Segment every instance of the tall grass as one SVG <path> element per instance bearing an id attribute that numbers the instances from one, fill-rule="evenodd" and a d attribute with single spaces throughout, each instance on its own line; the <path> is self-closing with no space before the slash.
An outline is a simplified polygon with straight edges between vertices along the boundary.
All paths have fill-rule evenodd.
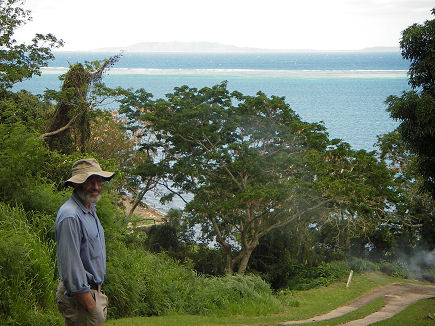
<path id="1" fill-rule="evenodd" d="M 0 202 L 0 320 L 7 325 L 58 325 L 60 320 L 55 307 L 54 292 L 56 287 L 54 253 L 54 243 L 50 241 L 42 241 L 29 223 L 25 211 L 20 208 L 12 208 Z M 41 214 L 39 220 L 45 219 Z"/>
<path id="2" fill-rule="evenodd" d="M 251 275 L 245 276 L 205 277 L 197 274 L 189 268 L 181 265 L 164 254 L 152 254 L 138 248 L 132 247 L 114 241 L 108 245 L 108 272 L 105 289 L 110 299 L 109 315 L 116 318 L 141 315 L 146 316 L 176 313 L 226 315 L 242 313 L 246 315 L 277 312 L 282 309 L 280 302 L 273 296 L 269 285 L 263 281 L 260 277 Z"/>

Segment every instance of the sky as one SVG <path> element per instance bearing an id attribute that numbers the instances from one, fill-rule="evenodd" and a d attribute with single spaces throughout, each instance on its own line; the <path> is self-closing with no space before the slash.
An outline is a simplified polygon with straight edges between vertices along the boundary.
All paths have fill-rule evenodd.
<path id="1" fill-rule="evenodd" d="M 22 27 L 15 35 L 19 41 L 30 40 L 35 33 L 51 33 L 65 42 L 63 50 L 82 51 L 108 47 L 123 47 L 142 42 L 213 42 L 244 47 L 271 49 L 353 50 L 357 50 L 369 47 L 388 46 L 398 47 L 402 31 L 414 23 L 421 23 L 432 18 L 430 11 L 435 5 L 433 0 L 218 0 L 41 0 L 25 0 L 25 8 L 32 11 L 33 21 Z"/>

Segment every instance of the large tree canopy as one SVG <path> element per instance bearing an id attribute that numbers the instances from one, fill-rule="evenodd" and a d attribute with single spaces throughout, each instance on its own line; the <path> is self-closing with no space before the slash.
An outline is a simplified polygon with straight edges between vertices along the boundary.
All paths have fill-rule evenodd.
<path id="1" fill-rule="evenodd" d="M 184 86 L 177 88 L 165 98 L 154 101 L 146 96 L 140 101 L 131 101 L 121 110 L 132 121 L 137 120 L 148 130 L 145 134 L 152 135 L 143 146 L 159 148 L 158 162 L 165 175 L 171 189 L 168 198 L 179 192 L 190 193 L 193 197 L 186 206 L 186 219 L 191 225 L 200 224 L 205 237 L 217 240 L 227 257 L 226 272 L 232 272 L 236 267 L 239 274 L 244 272 L 251 254 L 261 237 L 275 229 L 302 219 L 308 220 L 319 227 L 331 220 L 340 220 L 350 226 L 358 223 L 365 218 L 378 220 L 382 215 L 388 191 L 387 186 L 391 176 L 385 166 L 376 161 L 371 153 L 352 151 L 349 146 L 337 140 L 330 142 L 323 125 L 303 122 L 282 98 L 274 96 L 270 98 L 260 92 L 253 96 L 246 96 L 238 92 L 228 92 L 225 82 L 210 88 L 197 89 Z"/>
<path id="2" fill-rule="evenodd" d="M 406 59 L 410 60 L 409 81 L 414 90 L 409 92 L 405 92 L 401 97 L 391 96 L 387 98 L 388 107 L 391 117 L 400 121 L 400 125 L 398 130 L 403 140 L 408 146 L 410 151 L 416 154 L 418 170 L 423 178 L 423 187 L 430 192 L 435 199 L 435 81 L 435 19 L 426 21 L 424 24 L 414 24 L 403 31 L 400 45 L 402 49 L 402 56 Z M 431 14 L 435 15 L 435 9 L 433 9 Z"/>

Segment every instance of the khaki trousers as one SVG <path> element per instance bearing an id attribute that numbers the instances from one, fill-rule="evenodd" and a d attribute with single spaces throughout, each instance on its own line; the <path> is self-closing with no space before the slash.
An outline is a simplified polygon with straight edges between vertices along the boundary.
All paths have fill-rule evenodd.
<path id="1" fill-rule="evenodd" d="M 65 326 L 103 326 L 106 319 L 108 300 L 107 296 L 100 290 L 95 290 L 91 289 L 91 293 L 96 302 L 96 307 L 92 312 L 88 312 L 76 299 L 75 297 L 66 295 L 66 290 L 62 281 L 60 281 L 58 287 L 56 294 L 56 300 L 59 310 L 62 314 L 65 320 Z"/>

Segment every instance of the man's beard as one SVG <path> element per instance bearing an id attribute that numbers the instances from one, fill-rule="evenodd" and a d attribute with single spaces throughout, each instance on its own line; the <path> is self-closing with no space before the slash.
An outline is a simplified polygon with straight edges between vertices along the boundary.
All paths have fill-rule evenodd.
<path id="1" fill-rule="evenodd" d="M 91 204 L 95 204 L 99 201 L 101 197 L 101 193 L 100 193 L 96 196 L 89 196 L 85 190 L 81 187 L 79 187 L 75 189 L 75 191 L 76 193 L 81 200 L 87 202 Z"/>

